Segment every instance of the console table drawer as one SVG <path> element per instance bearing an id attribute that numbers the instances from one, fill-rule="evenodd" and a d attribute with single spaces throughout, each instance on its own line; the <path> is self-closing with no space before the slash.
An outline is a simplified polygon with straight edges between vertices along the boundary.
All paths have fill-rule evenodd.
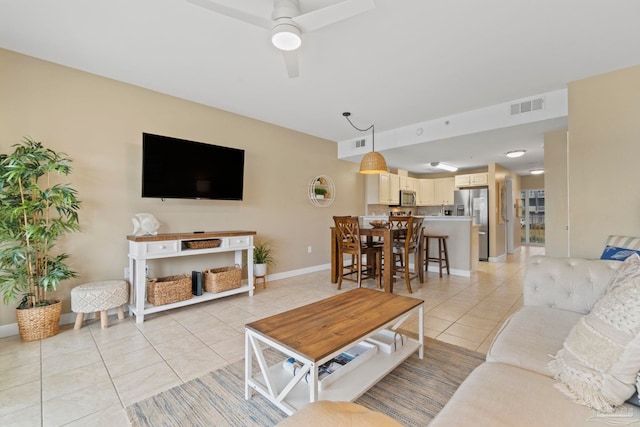
<path id="1" fill-rule="evenodd" d="M 229 246 L 228 245 L 229 248 L 240 247 L 246 247 L 251 245 L 252 241 L 252 236 L 240 236 L 238 237 L 230 237 L 228 242 Z"/>
<path id="2" fill-rule="evenodd" d="M 145 245 L 144 252 L 148 255 L 164 255 L 178 253 L 179 251 L 179 241 L 162 241 L 158 242 L 150 242 L 143 244 Z"/>

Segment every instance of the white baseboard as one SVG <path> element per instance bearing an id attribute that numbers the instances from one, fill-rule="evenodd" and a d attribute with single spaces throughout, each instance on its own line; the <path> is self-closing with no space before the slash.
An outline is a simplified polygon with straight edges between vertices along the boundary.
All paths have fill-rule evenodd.
<path id="1" fill-rule="evenodd" d="M 503 253 L 503 254 L 497 257 L 489 257 L 488 261 L 491 262 L 501 262 L 506 260 L 506 254 Z"/>
<path id="2" fill-rule="evenodd" d="M 465 277 L 471 277 L 471 273 L 469 270 L 465 270 L 453 269 L 450 268 L 450 274 L 453 275 Z M 435 265 L 431 265 L 428 267 L 428 271 L 431 272 L 439 273 L 439 267 L 433 266 Z M 446 269 L 443 269 L 443 276 L 446 275 Z"/>

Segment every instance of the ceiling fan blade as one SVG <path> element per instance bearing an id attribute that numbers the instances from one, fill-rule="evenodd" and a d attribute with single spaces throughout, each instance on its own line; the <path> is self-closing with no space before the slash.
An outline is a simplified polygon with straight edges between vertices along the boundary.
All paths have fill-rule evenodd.
<path id="1" fill-rule="evenodd" d="M 294 17 L 293 21 L 297 23 L 303 32 L 309 32 L 335 23 L 375 8 L 375 4 L 374 0 L 345 0 L 345 1 Z"/>
<path id="2" fill-rule="evenodd" d="M 219 4 L 212 0 L 186 0 L 193 4 L 234 19 L 266 29 L 271 30 L 273 25 L 272 20 L 249 14 L 236 9 L 230 8 Z"/>
<path id="3" fill-rule="evenodd" d="M 299 75 L 299 65 L 298 50 L 294 50 L 292 51 L 282 51 L 284 60 L 287 70 L 289 78 L 297 78 Z"/>

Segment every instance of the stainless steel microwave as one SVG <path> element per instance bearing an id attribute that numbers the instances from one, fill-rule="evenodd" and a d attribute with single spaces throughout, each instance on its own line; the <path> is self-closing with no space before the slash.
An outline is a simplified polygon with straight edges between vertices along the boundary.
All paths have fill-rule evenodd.
<path id="1" fill-rule="evenodd" d="M 400 194 L 399 198 L 400 204 L 399 206 L 406 207 L 412 207 L 416 206 L 416 192 L 412 191 L 400 190 Z"/>

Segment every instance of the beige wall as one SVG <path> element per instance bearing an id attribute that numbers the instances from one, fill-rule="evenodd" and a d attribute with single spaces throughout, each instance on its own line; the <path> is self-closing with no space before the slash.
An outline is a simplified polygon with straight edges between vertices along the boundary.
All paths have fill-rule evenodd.
<path id="1" fill-rule="evenodd" d="M 74 160 L 74 172 L 69 180 L 79 192 L 82 203 L 80 214 L 81 232 L 68 236 L 59 246 L 71 255 L 70 262 L 80 277 L 61 285 L 55 296 L 64 300 L 63 312 L 70 312 L 69 289 L 78 283 L 122 277 L 127 261 L 127 243 L 125 236 L 132 231 L 131 217 L 137 212 L 153 213 L 162 224 L 160 232 L 181 232 L 195 230 L 256 230 L 258 240 L 271 240 L 275 248 L 277 264 L 269 273 L 286 272 L 330 263 L 329 230 L 333 215 L 364 214 L 364 181 L 357 171 L 358 164 L 338 160 L 336 143 L 233 114 L 0 49 L 0 152 L 8 152 L 11 146 L 27 135 L 46 144 L 50 148 L 65 152 Z M 244 198 L 243 202 L 141 199 L 141 135 L 143 131 L 238 148 L 246 149 Z M 336 202 L 329 208 L 316 208 L 306 199 L 309 179 L 318 174 L 330 175 L 336 183 Z M 151 275 L 169 274 L 175 269 L 189 269 L 189 265 L 172 262 L 151 264 Z M 232 263 L 232 259 L 208 257 L 189 261 L 203 268 Z M 15 322 L 13 306 L 0 306 L 0 326 Z M 312 253 L 307 253 L 307 246 L 312 246 Z M 189 165 L 175 165 L 183 169 Z"/>
<path id="2" fill-rule="evenodd" d="M 544 133 L 545 149 L 544 155 L 546 180 L 544 187 L 537 187 L 545 189 L 545 254 L 549 256 L 564 257 L 569 256 L 568 239 L 568 192 L 567 169 L 567 129 Z"/>
<path id="3" fill-rule="evenodd" d="M 571 256 L 595 258 L 601 254 L 607 235 L 614 234 L 640 236 L 640 193 L 637 188 L 640 149 L 640 65 L 569 83 L 569 148 L 568 152 L 569 202 L 569 247 Z"/>
<path id="4" fill-rule="evenodd" d="M 520 176 L 521 186 L 521 190 L 530 189 L 544 189 L 544 182 L 545 184 L 544 174 L 539 175 L 526 175 Z M 567 130 L 564 130 L 565 135 Z"/>

